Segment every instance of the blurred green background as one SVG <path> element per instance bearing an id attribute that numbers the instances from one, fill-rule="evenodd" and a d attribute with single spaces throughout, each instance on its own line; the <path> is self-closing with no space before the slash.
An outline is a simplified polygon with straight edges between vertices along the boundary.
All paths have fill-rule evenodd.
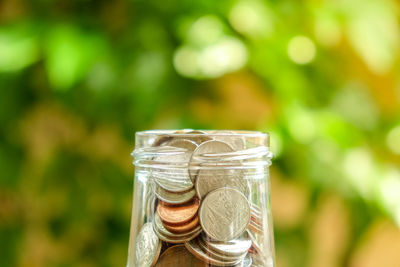
<path id="1" fill-rule="evenodd" d="M 399 0 L 242 0 L 236 1 L 114 0 L 1 0 L 0 5 L 0 266 L 66 266 L 125 266 L 127 256 L 132 194 L 133 169 L 130 154 L 133 148 L 135 130 L 174 128 L 263 130 L 270 132 L 275 156 L 272 169 L 272 199 L 278 267 L 400 267 L 400 61 Z"/>

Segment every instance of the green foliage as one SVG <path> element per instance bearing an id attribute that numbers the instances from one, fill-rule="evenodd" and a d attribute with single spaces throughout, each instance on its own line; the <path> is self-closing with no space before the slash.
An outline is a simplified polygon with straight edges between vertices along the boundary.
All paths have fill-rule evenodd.
<path id="1" fill-rule="evenodd" d="M 134 148 L 134 131 L 156 128 L 228 128 L 270 131 L 275 159 L 272 174 L 272 190 L 280 190 L 279 184 L 295 184 L 300 193 L 287 205 L 293 205 L 304 198 L 306 205 L 298 219 L 286 224 L 280 212 L 276 213 L 276 243 L 279 267 L 312 266 L 315 248 L 310 232 L 321 202 L 327 194 L 333 194 L 345 202 L 344 209 L 353 216 L 347 221 L 348 229 L 355 229 L 346 237 L 347 242 L 335 260 L 338 266 L 349 266 L 353 255 L 371 223 L 383 216 L 400 225 L 399 127 L 400 122 L 399 55 L 400 40 L 398 2 L 393 0 L 287 1 L 238 0 L 234 1 L 139 1 L 126 0 L 47 1 L 5 0 L 0 5 L 0 156 L 0 246 L 2 266 L 121 266 L 125 264 L 129 233 L 133 170 L 129 153 Z M 286 204 L 273 197 L 278 208 Z"/>

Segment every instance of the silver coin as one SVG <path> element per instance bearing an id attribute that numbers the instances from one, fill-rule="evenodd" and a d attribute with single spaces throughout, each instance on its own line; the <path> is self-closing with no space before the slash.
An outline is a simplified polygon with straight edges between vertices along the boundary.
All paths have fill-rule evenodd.
<path id="1" fill-rule="evenodd" d="M 155 165 L 161 166 L 160 170 L 163 171 L 165 170 L 165 166 L 169 168 L 171 168 L 175 166 L 175 165 L 179 167 L 187 165 L 191 157 L 193 151 L 189 151 L 184 148 L 169 146 L 162 146 L 162 148 L 158 148 L 156 152 L 155 151 L 156 156 L 153 158 L 151 163 Z M 154 168 L 157 169 L 157 167 Z"/>
<path id="2" fill-rule="evenodd" d="M 161 233 L 156 230 L 155 231 L 156 235 L 162 240 L 169 243 L 175 244 L 184 243 L 189 241 L 195 238 L 201 233 L 201 229 L 196 232 L 190 235 L 185 236 L 177 238 L 174 238 L 165 236 Z"/>
<path id="3" fill-rule="evenodd" d="M 212 154 L 217 153 L 232 152 L 234 151 L 232 147 L 225 143 L 220 141 L 210 140 L 205 142 L 204 142 L 197 147 L 194 151 L 191 157 L 189 165 L 189 172 L 192 182 L 194 182 L 199 172 L 199 170 L 197 169 L 204 160 L 204 159 L 198 158 L 204 154 Z M 212 170 L 203 170 L 209 173 L 211 173 L 210 176 L 212 175 Z"/>
<path id="4" fill-rule="evenodd" d="M 187 131 L 183 130 L 178 130 L 173 133 L 169 134 L 165 134 L 161 135 L 156 138 L 155 139 L 152 145 L 154 147 L 166 145 L 169 145 L 172 141 L 181 139 L 183 138 L 185 134 L 195 134 L 198 132 L 196 131 L 191 130 Z"/>
<path id="5" fill-rule="evenodd" d="M 170 172 L 165 171 L 162 173 L 158 173 L 152 172 L 152 175 L 156 184 L 165 190 L 171 192 L 180 193 L 188 191 L 193 188 L 193 184 L 188 175 L 186 170 L 176 170 L 178 171 Z"/>
<path id="6" fill-rule="evenodd" d="M 190 130 L 192 131 L 188 131 L 187 134 L 195 134 L 206 135 L 207 133 L 207 132 L 200 130 Z"/>
<path id="7" fill-rule="evenodd" d="M 147 194 L 147 198 L 146 199 L 147 203 L 145 207 L 145 214 L 151 215 L 155 212 L 156 204 L 157 199 L 153 192 L 153 191 L 149 194 Z"/>
<path id="8" fill-rule="evenodd" d="M 176 134 L 184 134 L 188 132 L 193 131 L 193 129 L 180 129 L 182 130 L 177 130 L 173 133 Z"/>
<path id="9" fill-rule="evenodd" d="M 168 238 L 175 239 L 185 238 L 201 231 L 201 226 L 199 225 L 197 226 L 193 229 L 188 232 L 180 234 L 173 233 L 167 230 L 164 226 L 158 214 L 156 213 L 154 217 L 154 230 L 159 233 L 163 236 Z"/>
<path id="10" fill-rule="evenodd" d="M 234 188 L 242 192 L 245 196 L 249 196 L 249 187 L 246 179 L 240 176 L 240 170 L 229 169 L 219 170 L 205 170 L 201 169 L 198 174 L 195 183 L 195 187 L 197 195 L 201 199 L 205 197 L 208 193 L 214 190 L 219 188 L 226 187 Z"/>
<path id="11" fill-rule="evenodd" d="M 207 243 L 202 239 L 204 238 L 198 238 L 198 242 L 203 251 L 207 254 L 212 258 L 226 262 L 237 262 L 241 260 L 246 256 L 247 252 L 247 251 L 242 255 L 238 256 L 234 256 L 223 254 L 218 253 L 210 248 Z"/>
<path id="12" fill-rule="evenodd" d="M 216 135 L 214 136 L 214 140 L 221 141 L 227 143 L 236 151 L 245 149 L 245 140 L 243 136 L 239 134 L 237 134 L 233 131 L 224 131 L 218 130 L 220 131 L 215 131 Z"/>
<path id="13" fill-rule="evenodd" d="M 188 173 L 185 168 L 173 168 L 173 170 L 163 169 L 155 169 L 152 171 L 152 175 L 155 181 L 159 186 L 168 191 L 173 192 L 184 192 L 190 190 L 193 186 Z M 182 139 L 174 139 L 166 144 L 172 147 L 182 148 L 186 150 L 187 152 L 183 154 L 175 155 L 169 155 L 161 157 L 157 157 L 156 161 L 164 160 L 166 157 L 169 162 L 181 164 L 188 164 L 192 152 L 197 148 L 197 144 L 193 141 Z"/>
<path id="14" fill-rule="evenodd" d="M 195 130 L 185 133 L 191 136 L 185 137 L 185 139 L 189 139 L 195 142 L 199 145 L 204 142 L 211 140 L 212 140 L 212 138 L 208 136 L 206 132 L 199 130 Z"/>
<path id="15" fill-rule="evenodd" d="M 267 266 L 271 267 L 274 266 L 270 259 L 263 258 L 257 253 L 249 253 L 250 256 L 252 260 L 253 264 L 252 266 L 255 267 L 262 267 Z"/>
<path id="16" fill-rule="evenodd" d="M 253 266 L 252 263 L 252 258 L 248 255 L 243 259 L 244 260 L 237 265 L 233 267 L 248 267 Z"/>
<path id="17" fill-rule="evenodd" d="M 207 236 L 217 241 L 226 241 L 235 239 L 243 233 L 248 225 L 250 220 L 250 206 L 245 196 L 238 190 L 231 188 L 223 187 L 225 188 L 220 188 L 213 191 L 208 194 L 203 201 L 199 209 L 200 223 Z"/>
<path id="18" fill-rule="evenodd" d="M 162 136 L 158 136 L 154 141 L 152 145 L 153 147 L 157 147 L 162 145 L 173 139 L 174 138 L 170 135 L 160 135 Z"/>
<path id="19" fill-rule="evenodd" d="M 208 247 L 213 250 L 220 254 L 234 256 L 240 256 L 244 254 L 248 251 L 252 244 L 252 240 L 250 238 L 248 233 L 244 232 L 239 238 L 224 242 L 212 241 L 208 239 L 207 238 L 204 234 L 200 237 L 204 240 L 203 241 L 207 243 Z"/>
<path id="20" fill-rule="evenodd" d="M 169 145 L 170 142 L 174 140 L 178 140 L 182 139 L 189 140 L 194 142 L 198 145 L 206 141 L 212 140 L 212 138 L 208 136 L 206 132 L 197 130 L 193 130 L 189 131 L 177 131 L 172 134 L 164 135 L 163 135 L 159 137 L 154 141 L 152 146 L 155 147 L 153 146 Z"/>
<path id="21" fill-rule="evenodd" d="M 186 149 L 188 151 L 194 151 L 197 147 L 198 146 L 195 141 L 184 139 L 174 139 L 167 143 L 168 147 L 169 146 L 177 147 Z"/>
<path id="22" fill-rule="evenodd" d="M 155 233 L 153 229 L 152 223 L 145 223 L 142 227 L 136 239 L 135 256 L 135 266 L 142 267 L 149 267 L 155 264 L 159 256 L 161 249 L 161 243 L 158 237 Z"/>
<path id="23" fill-rule="evenodd" d="M 181 204 L 185 203 L 189 201 L 194 197 L 196 193 L 194 189 L 191 190 L 186 192 L 180 193 L 170 192 L 157 185 L 155 187 L 155 193 L 158 199 L 171 204 Z"/>
<path id="24" fill-rule="evenodd" d="M 219 266 L 227 266 L 236 265 L 238 264 L 242 261 L 240 260 L 232 262 L 218 260 L 213 258 L 208 254 L 204 251 L 202 249 L 200 246 L 198 238 L 197 238 L 185 243 L 185 247 L 196 257 L 201 260 L 209 264 Z"/>

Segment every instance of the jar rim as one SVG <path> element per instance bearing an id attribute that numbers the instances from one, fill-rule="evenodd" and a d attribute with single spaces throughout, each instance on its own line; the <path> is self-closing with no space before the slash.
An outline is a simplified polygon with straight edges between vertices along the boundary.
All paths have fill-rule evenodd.
<path id="1" fill-rule="evenodd" d="M 223 143 L 231 148 L 226 151 L 222 151 L 218 153 L 206 150 L 197 155 L 199 166 L 192 164 L 191 169 L 217 168 L 218 169 L 238 167 L 248 169 L 257 168 L 265 164 L 269 165 L 269 162 L 272 157 L 269 147 L 269 134 L 259 131 L 227 130 L 149 130 L 137 132 L 135 149 L 132 153 L 135 166 L 157 169 L 164 169 L 175 170 L 188 168 L 189 161 L 186 160 L 188 156 L 192 162 L 192 148 L 169 146 L 168 142 L 175 139 L 174 138 L 195 144 L 194 139 L 201 142 L 194 146 L 198 147 L 209 142 L 216 142 Z M 266 159 L 269 159 L 267 163 Z"/>
<path id="2" fill-rule="evenodd" d="M 249 137 L 256 138 L 254 137 L 263 138 L 268 137 L 270 133 L 260 131 L 246 130 L 199 130 L 187 129 L 187 132 L 182 132 L 186 130 L 177 130 L 172 129 L 168 130 L 150 130 L 140 131 L 136 132 L 136 136 L 144 137 L 149 136 L 147 137 L 153 136 L 153 137 L 165 135 L 186 137 L 191 137 L 198 136 L 200 131 L 210 136 L 238 136 Z M 190 132 L 193 131 L 193 133 Z"/>

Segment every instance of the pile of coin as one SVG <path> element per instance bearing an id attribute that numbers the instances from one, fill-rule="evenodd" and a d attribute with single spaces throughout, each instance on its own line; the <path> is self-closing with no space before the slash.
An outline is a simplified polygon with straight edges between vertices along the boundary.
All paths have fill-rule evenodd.
<path id="1" fill-rule="evenodd" d="M 148 216 L 150 222 L 144 224 L 136 238 L 135 261 L 135 266 L 140 267 L 159 266 L 237 266 L 246 267 L 253 266 L 254 258 L 261 253 L 255 235 L 263 233 L 261 210 L 249 201 L 250 188 L 246 177 L 240 168 L 229 168 L 229 158 L 236 151 L 245 149 L 245 142 L 239 138 L 224 138 L 224 136 L 215 136 L 211 137 L 200 131 L 183 132 L 182 135 L 167 135 L 159 137 L 153 142 L 153 147 L 166 149 L 171 148 L 178 153 L 156 154 L 152 160 L 160 166 L 152 169 L 149 179 L 155 199 L 154 208 Z M 185 168 L 164 168 L 170 164 L 184 164 Z"/>
<path id="2" fill-rule="evenodd" d="M 202 229 L 199 223 L 199 218 L 197 213 L 200 203 L 199 199 L 194 199 L 187 203 L 180 205 L 171 205 L 161 201 L 160 200 L 157 206 L 157 211 L 154 218 L 154 230 L 158 237 L 162 240 L 166 242 L 175 244 L 179 243 L 183 243 L 192 239 L 201 233 Z"/>

